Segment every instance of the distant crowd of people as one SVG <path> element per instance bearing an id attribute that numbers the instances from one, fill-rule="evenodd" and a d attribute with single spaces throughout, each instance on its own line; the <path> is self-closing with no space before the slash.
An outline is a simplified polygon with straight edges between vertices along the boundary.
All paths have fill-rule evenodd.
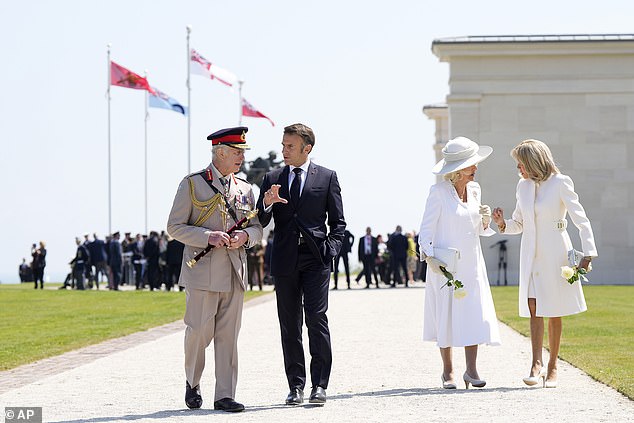
<path id="1" fill-rule="evenodd" d="M 39 247 L 37 243 L 32 244 L 31 251 L 32 260 L 30 264 L 27 264 L 25 258 L 23 258 L 22 262 L 19 266 L 19 274 L 21 282 L 34 281 L 34 289 L 38 289 L 38 281 L 40 289 L 43 289 L 44 281 L 44 271 L 46 264 L 46 243 L 43 241 L 39 241 Z"/>
<path id="2" fill-rule="evenodd" d="M 371 288 L 373 279 L 376 288 L 380 288 L 379 281 L 393 288 L 400 284 L 409 288 L 409 284 L 419 280 L 425 280 L 426 263 L 419 260 L 418 236 L 414 230 L 405 234 L 399 224 L 393 233 L 387 235 L 387 242 L 381 234 L 374 236 L 370 227 L 366 227 L 366 231 L 358 240 L 358 261 L 363 267 L 354 280 L 358 283 L 363 278 L 365 278 L 365 288 Z M 334 263 L 334 290 L 338 289 L 339 267 L 340 262 L 343 261 L 348 290 L 351 282 L 348 256 L 352 251 L 355 239 L 354 235 L 345 229 L 341 250 Z"/>
<path id="3" fill-rule="evenodd" d="M 102 240 L 95 232 L 92 237 L 87 233 L 74 239 L 77 246 L 75 255 L 69 263 L 70 269 L 60 289 L 100 289 L 100 283 L 105 282 L 107 289 L 118 290 L 121 285 L 134 285 L 136 289 L 162 290 L 163 285 L 168 292 L 178 285 L 183 257 L 184 244 L 172 238 L 164 231 L 152 231 L 147 235 L 137 234 L 133 237 L 130 232 L 125 232 L 122 240 L 118 231 Z M 38 244 L 33 244 L 31 250 L 32 259 L 29 264 L 24 257 L 19 267 L 20 282 L 34 282 L 34 288 L 44 289 L 44 269 L 46 265 L 46 245 L 43 240 Z M 251 290 L 255 284 L 262 290 L 264 284 L 272 284 L 265 258 L 266 254 L 266 243 L 262 242 L 248 251 L 249 286 Z"/>
<path id="4" fill-rule="evenodd" d="M 100 289 L 100 283 L 105 282 L 107 289 L 116 290 L 123 285 L 134 285 L 136 289 L 160 290 L 163 285 L 168 292 L 178 285 L 180 274 L 184 244 L 170 237 L 165 231 L 151 231 L 149 235 L 125 233 L 122 240 L 119 231 L 101 240 L 95 232 L 92 237 L 87 233 L 75 239 L 76 253 L 69 264 L 71 268 L 60 289 Z M 366 233 L 358 238 L 358 260 L 362 268 L 354 280 L 358 283 L 364 277 L 367 289 L 373 285 L 379 289 L 379 282 L 391 287 L 402 285 L 408 287 L 413 281 L 425 280 L 426 263 L 419 260 L 418 236 L 414 231 L 403 233 L 401 226 L 397 226 L 394 232 L 387 235 L 386 241 L 381 234 L 374 237 L 370 227 L 366 228 Z M 249 288 L 256 286 L 262 291 L 264 285 L 273 285 L 269 267 L 273 236 L 272 230 L 267 239 L 247 250 L 247 261 Z M 41 241 L 31 247 L 32 260 L 28 264 L 24 258 L 19 267 L 20 282 L 34 281 L 34 288 L 43 288 L 46 262 L 46 243 Z M 356 237 L 346 230 L 341 251 L 334 261 L 334 290 L 338 289 L 339 265 L 343 262 L 348 290 L 351 280 L 348 256 L 351 252 Z"/>

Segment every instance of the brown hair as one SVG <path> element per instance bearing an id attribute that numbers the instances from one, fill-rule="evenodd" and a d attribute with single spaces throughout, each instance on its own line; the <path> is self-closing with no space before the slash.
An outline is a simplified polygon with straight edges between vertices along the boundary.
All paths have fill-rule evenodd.
<path id="1" fill-rule="evenodd" d="M 511 155 L 518 163 L 522 164 L 530 179 L 539 182 L 547 180 L 553 173 L 561 173 L 555 164 L 550 148 L 544 142 L 533 139 L 528 139 L 523 141 L 519 144 L 511 151 Z"/>
<path id="2" fill-rule="evenodd" d="M 315 142 L 315 136 L 312 129 L 305 125 L 300 123 L 296 123 L 288 126 L 284 128 L 284 134 L 297 135 L 301 137 L 303 141 L 304 145 L 314 146 Z"/>

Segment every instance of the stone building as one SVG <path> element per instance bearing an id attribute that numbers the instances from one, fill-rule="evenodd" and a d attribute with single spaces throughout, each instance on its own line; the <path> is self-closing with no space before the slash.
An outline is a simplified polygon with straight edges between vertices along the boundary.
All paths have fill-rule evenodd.
<path id="1" fill-rule="evenodd" d="M 518 178 L 515 163 L 509 154 L 511 149 L 522 140 L 529 138 L 540 139 L 548 144 L 562 173 L 571 176 L 580 199 L 592 223 L 600 257 L 594 263 L 594 270 L 589 276 L 592 284 L 634 284 L 634 135 L 634 34 L 608 35 L 478 36 L 435 39 L 431 49 L 441 62 L 448 62 L 450 71 L 449 88 L 446 103 L 424 106 L 423 113 L 436 121 L 436 153 L 439 160 L 440 150 L 448 139 L 462 135 L 494 148 L 494 154 L 480 166 L 476 180 L 482 185 L 483 203 L 503 208 L 509 218 L 515 206 L 515 188 Z M 482 238 L 491 284 L 497 283 L 498 246 L 491 248 L 496 241 L 507 240 L 509 284 L 516 284 L 518 279 L 520 235 L 498 235 L 491 238 Z M 568 231 L 576 247 L 581 248 L 576 228 L 569 219 Z"/>

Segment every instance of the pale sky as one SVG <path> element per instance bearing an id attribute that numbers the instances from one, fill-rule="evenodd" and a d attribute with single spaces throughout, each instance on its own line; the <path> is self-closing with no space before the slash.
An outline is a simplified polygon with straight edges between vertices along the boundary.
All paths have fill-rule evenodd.
<path id="1" fill-rule="evenodd" d="M 375 234 L 386 234 L 400 224 L 406 231 L 417 230 L 432 177 L 434 125 L 421 111 L 424 105 L 444 102 L 448 89 L 449 68 L 431 53 L 431 43 L 435 38 L 474 35 L 633 33 L 634 2 L 628 0 L 593 2 L 535 0 L 530 2 L 488 1 L 307 1 L 113 0 L 106 2 L 72 0 L 0 2 L 0 77 L 3 99 L 0 105 L 0 219 L 4 241 L 0 250 L 0 282 L 17 282 L 17 268 L 23 257 L 30 261 L 30 244 L 44 239 L 48 248 L 46 275 L 52 281 L 63 280 L 75 251 L 74 236 L 95 232 L 103 239 L 108 231 L 107 68 L 106 45 L 112 43 L 112 60 L 140 74 L 148 70 L 150 83 L 187 106 L 186 73 L 186 25 L 192 24 L 191 47 L 212 62 L 236 74 L 245 81 L 243 97 L 277 123 L 274 128 L 264 119 L 244 118 L 243 124 L 249 127 L 247 161 L 280 149 L 283 126 L 300 121 L 312 127 L 317 137 L 312 159 L 338 172 L 349 230 L 358 238 L 369 224 Z M 113 86 L 112 91 L 112 230 L 131 233 L 144 232 L 144 92 Z M 148 128 L 148 230 L 164 230 L 177 185 L 187 173 L 187 120 L 181 115 L 164 109 L 150 109 Z M 192 74 L 192 172 L 203 168 L 210 162 L 209 133 L 238 124 L 238 94 L 220 83 Z"/>

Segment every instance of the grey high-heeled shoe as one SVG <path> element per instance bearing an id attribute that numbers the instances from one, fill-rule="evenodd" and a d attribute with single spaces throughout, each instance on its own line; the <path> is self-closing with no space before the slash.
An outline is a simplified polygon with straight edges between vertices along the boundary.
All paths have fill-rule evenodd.
<path id="1" fill-rule="evenodd" d="M 481 388 L 485 386 L 486 385 L 486 381 L 485 380 L 475 379 L 470 377 L 466 371 L 463 376 L 463 380 L 465 384 L 466 389 L 469 389 L 469 384 L 470 384 L 474 387 Z"/>

